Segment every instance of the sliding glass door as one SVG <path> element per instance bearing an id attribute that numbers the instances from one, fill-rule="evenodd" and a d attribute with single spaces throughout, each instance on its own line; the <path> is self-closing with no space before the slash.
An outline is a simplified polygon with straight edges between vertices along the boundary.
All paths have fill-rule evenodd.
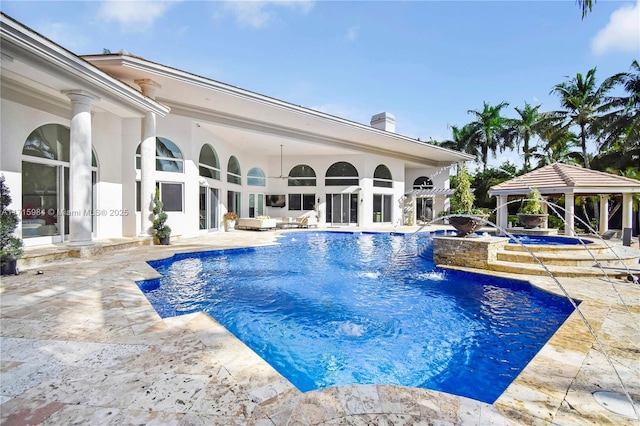
<path id="1" fill-rule="evenodd" d="M 346 194 L 341 193 L 337 194 L 326 194 L 327 218 L 327 222 L 334 226 L 338 226 L 357 225 L 358 221 L 358 194 Z"/>

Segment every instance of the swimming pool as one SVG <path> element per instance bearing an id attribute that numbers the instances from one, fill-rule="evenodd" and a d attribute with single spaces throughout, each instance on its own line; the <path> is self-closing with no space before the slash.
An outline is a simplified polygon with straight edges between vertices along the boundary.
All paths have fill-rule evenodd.
<path id="1" fill-rule="evenodd" d="M 150 263 L 164 278 L 138 283 L 161 317 L 166 317 L 201 311 L 207 312 L 263 358 L 302 391 L 347 384 L 390 384 L 434 389 L 493 403 L 574 309 L 569 301 L 541 291 L 524 282 L 462 272 L 436 270 L 431 262 L 417 255 L 429 241 L 428 237 L 379 234 L 311 232 L 286 234 L 278 246 L 184 254 Z"/>

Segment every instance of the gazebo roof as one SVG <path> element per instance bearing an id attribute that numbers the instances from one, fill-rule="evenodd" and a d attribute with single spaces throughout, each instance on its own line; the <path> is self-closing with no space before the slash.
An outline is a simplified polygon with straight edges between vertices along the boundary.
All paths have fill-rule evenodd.
<path id="1" fill-rule="evenodd" d="M 534 186 L 543 194 L 561 194 L 568 193 L 599 194 L 632 193 L 640 193 L 640 181 L 633 179 L 571 165 L 554 163 L 491 187 L 489 191 L 490 196 L 528 194 Z"/>

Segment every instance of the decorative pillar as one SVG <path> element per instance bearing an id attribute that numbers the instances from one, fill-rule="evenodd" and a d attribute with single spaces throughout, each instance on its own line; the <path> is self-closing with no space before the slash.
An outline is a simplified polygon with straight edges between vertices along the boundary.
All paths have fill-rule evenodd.
<path id="1" fill-rule="evenodd" d="M 69 187 L 70 199 L 69 205 L 70 211 L 65 215 L 69 221 L 69 245 L 78 246 L 86 246 L 93 245 L 92 234 L 92 222 L 93 218 L 92 203 L 92 173 L 91 169 L 92 149 L 91 104 L 100 98 L 82 90 L 70 90 L 61 92 L 68 96 L 71 101 L 72 113 L 70 131 L 70 154 Z"/>
<path id="2" fill-rule="evenodd" d="M 504 234 L 504 230 L 508 229 L 508 207 L 507 209 L 508 195 L 499 195 L 497 201 L 497 224 L 499 228 L 501 234 Z"/>
<path id="3" fill-rule="evenodd" d="M 147 110 L 143 123 L 143 132 L 142 136 L 140 169 L 141 173 L 140 197 L 141 203 L 141 227 L 140 232 L 141 236 L 148 236 L 152 234 L 152 212 L 156 186 L 155 178 L 156 160 L 156 113 Z M 155 90 L 162 86 L 149 79 L 134 80 L 140 87 L 144 95 L 155 100 Z"/>
<path id="4" fill-rule="evenodd" d="M 608 203 L 609 195 L 599 195 L 600 202 L 599 217 L 599 232 L 602 236 L 608 229 L 609 216 Z"/>
<path id="5" fill-rule="evenodd" d="M 632 193 L 623 193 L 622 214 L 622 226 L 623 230 L 626 228 L 633 228 L 632 214 L 633 210 L 632 197 Z"/>
<path id="6" fill-rule="evenodd" d="M 565 193 L 565 230 L 564 235 L 571 236 L 575 235 L 574 226 L 574 193 Z"/>

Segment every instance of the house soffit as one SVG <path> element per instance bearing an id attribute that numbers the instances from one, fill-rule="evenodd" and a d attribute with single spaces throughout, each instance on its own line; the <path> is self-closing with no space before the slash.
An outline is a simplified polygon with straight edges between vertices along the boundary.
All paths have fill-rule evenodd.
<path id="1" fill-rule="evenodd" d="M 62 47 L 2 14 L 0 23 L 1 45 L 3 57 L 2 68 L 2 78 L 15 81 L 25 89 L 41 93 L 33 96 L 45 96 L 69 102 L 68 97 L 61 92 L 65 90 L 85 90 L 100 98 L 92 105 L 95 111 L 109 111 L 120 116 L 139 116 L 149 109 L 162 116 L 169 112 L 167 108 L 145 97 L 138 91 L 115 79 Z"/>
<path id="2" fill-rule="evenodd" d="M 156 100 L 171 107 L 173 113 L 180 114 L 210 124 L 209 129 L 217 135 L 226 139 L 238 136 L 237 131 L 251 131 L 254 138 L 259 138 L 260 133 L 282 136 L 292 140 L 342 147 L 411 161 L 417 165 L 442 166 L 471 159 L 469 155 L 423 143 L 401 135 L 384 131 L 272 98 L 169 67 L 147 61 L 137 56 L 119 55 L 97 55 L 84 58 L 113 76 L 133 85 L 138 79 L 151 79 L 160 86 L 156 91 Z"/>

